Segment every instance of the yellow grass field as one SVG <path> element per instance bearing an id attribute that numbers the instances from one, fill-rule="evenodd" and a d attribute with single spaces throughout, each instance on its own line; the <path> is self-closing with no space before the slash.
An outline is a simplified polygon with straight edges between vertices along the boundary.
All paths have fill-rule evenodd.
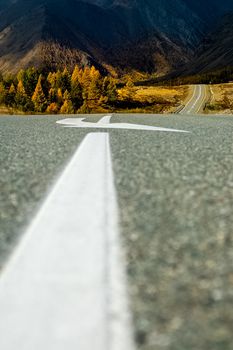
<path id="1" fill-rule="evenodd" d="M 135 88 L 136 92 L 136 98 L 141 99 L 145 99 L 150 98 L 155 96 L 162 97 L 166 99 L 172 100 L 176 97 L 182 97 L 183 95 L 184 89 L 180 87 L 178 88 L 170 87 L 172 88 L 164 87 L 152 87 L 154 86 L 150 87 Z"/>
<path id="2" fill-rule="evenodd" d="M 188 86 L 168 87 L 164 86 L 132 86 L 129 92 L 129 88 L 125 87 L 118 90 L 119 98 L 123 101 L 128 95 L 133 100 L 138 107 L 128 111 L 132 112 L 137 112 L 160 113 L 173 113 L 177 110 L 179 106 L 183 104 L 189 92 Z"/>
<path id="3" fill-rule="evenodd" d="M 228 83 L 224 84 L 213 85 L 210 87 L 211 93 L 211 97 L 210 102 L 206 107 L 206 113 L 225 114 L 232 114 L 233 112 L 233 83 Z"/>

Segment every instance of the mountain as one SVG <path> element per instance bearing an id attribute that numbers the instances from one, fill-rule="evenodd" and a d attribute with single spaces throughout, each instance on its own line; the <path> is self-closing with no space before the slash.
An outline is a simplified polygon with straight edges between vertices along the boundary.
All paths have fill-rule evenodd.
<path id="1" fill-rule="evenodd" d="M 187 73 L 191 74 L 196 73 L 203 73 L 213 71 L 220 69 L 224 67 L 233 67 L 233 12 L 223 17 L 223 18 L 215 29 L 215 30 L 209 33 L 204 40 L 196 52 L 192 63 L 187 71 Z"/>
<path id="2" fill-rule="evenodd" d="M 16 71 L 20 68 L 32 65 L 40 66 L 44 65 L 54 68 L 66 64 L 71 66 L 77 63 L 82 65 L 93 64 L 104 70 L 134 70 L 161 74 L 177 69 L 191 60 L 196 48 L 219 19 L 233 8 L 232 0 L 208 0 L 204 3 L 200 0 L 82 0 L 0 0 L 0 69 L 4 71 Z"/>

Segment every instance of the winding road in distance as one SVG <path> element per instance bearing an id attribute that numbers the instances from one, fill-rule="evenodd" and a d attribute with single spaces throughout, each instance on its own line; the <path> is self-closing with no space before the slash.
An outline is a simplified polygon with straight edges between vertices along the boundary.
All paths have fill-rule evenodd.
<path id="1" fill-rule="evenodd" d="M 185 107 L 176 115 L 128 114 L 57 116 L 0 116 L 0 184 L 1 190 L 0 215 L 0 350 L 133 350 L 164 349 L 213 350 L 233 349 L 232 318 L 233 214 L 233 161 L 232 150 L 233 116 L 199 116 L 208 98 L 208 86 L 195 84 Z"/>
<path id="2" fill-rule="evenodd" d="M 203 112 L 203 109 L 209 97 L 210 91 L 208 85 L 191 85 L 192 91 L 190 94 L 190 96 L 186 102 L 185 106 L 179 111 L 179 114 L 186 115 L 190 115 L 199 114 Z"/>

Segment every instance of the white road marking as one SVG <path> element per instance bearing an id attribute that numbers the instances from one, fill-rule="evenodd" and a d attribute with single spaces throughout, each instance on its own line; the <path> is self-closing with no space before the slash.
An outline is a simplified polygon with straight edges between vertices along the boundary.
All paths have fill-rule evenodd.
<path id="1" fill-rule="evenodd" d="M 110 124 L 111 118 L 112 116 L 111 115 L 107 115 L 107 116 L 102 117 L 98 122 L 99 125 L 103 125 Z"/>
<path id="2" fill-rule="evenodd" d="M 60 124 L 66 127 L 79 128 L 89 128 L 94 129 L 98 128 L 103 129 L 120 129 L 133 130 L 152 131 L 173 132 L 185 133 L 189 133 L 188 131 L 175 129 L 158 127 L 143 125 L 138 124 L 122 123 L 110 123 L 111 116 L 104 116 L 100 121 L 96 123 L 88 122 L 85 121 L 86 118 L 69 118 L 62 120 L 57 121 L 57 124 Z"/>
<path id="3" fill-rule="evenodd" d="M 196 94 L 198 91 L 198 94 L 194 103 L 193 101 L 192 104 L 190 108 L 187 112 L 189 114 L 193 111 L 195 112 L 196 105 L 200 102 L 200 99 L 202 95 L 202 89 L 200 85 L 196 86 Z"/>
<path id="4" fill-rule="evenodd" d="M 0 350 L 132 350 L 134 346 L 131 331 L 131 322 L 126 291 L 124 259 L 120 245 L 118 227 L 118 212 L 111 160 L 108 133 L 91 133 L 86 137 L 59 179 L 7 265 L 0 276 Z"/>
<path id="5" fill-rule="evenodd" d="M 185 112 L 189 114 L 193 107 L 193 101 L 195 97 L 197 92 L 198 86 L 195 85 L 193 95 L 188 104 L 187 105 L 187 109 L 189 109 Z M 191 109 L 190 107 L 191 104 Z"/>
<path id="6" fill-rule="evenodd" d="M 195 84 L 192 96 L 181 111 L 180 110 L 180 114 L 186 114 L 188 113 L 187 109 L 188 109 L 190 104 L 194 98 L 196 93 L 196 86 Z"/>
<path id="7" fill-rule="evenodd" d="M 189 101 L 186 105 L 181 111 L 180 114 L 198 114 L 203 105 L 205 101 L 206 95 L 206 87 L 202 85 L 195 85 L 193 94 Z M 200 104 L 199 108 L 197 108 L 197 105 L 199 102 Z M 200 103 L 200 101 L 202 98 L 202 103 Z"/>
<path id="8" fill-rule="evenodd" d="M 207 100 L 207 89 L 206 85 L 205 85 L 201 87 L 202 91 L 202 100 L 199 107 L 197 111 L 197 113 L 200 113 L 201 110 L 204 110 L 205 104 L 205 103 Z"/>

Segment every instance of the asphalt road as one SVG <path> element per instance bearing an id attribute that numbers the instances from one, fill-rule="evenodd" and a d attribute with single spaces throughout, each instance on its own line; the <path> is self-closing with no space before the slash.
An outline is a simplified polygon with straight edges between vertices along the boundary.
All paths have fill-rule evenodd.
<path id="1" fill-rule="evenodd" d="M 199 114 L 203 112 L 203 109 L 209 97 L 210 91 L 209 92 L 209 87 L 206 85 L 192 85 L 191 87 L 191 91 L 190 95 L 187 100 L 185 106 L 181 109 L 179 113 L 185 115 L 190 115 Z"/>
<path id="2" fill-rule="evenodd" d="M 134 323 L 134 330 L 137 348 L 141 350 L 232 350 L 233 346 L 232 326 L 233 322 L 232 304 L 233 300 L 233 218 L 232 214 L 233 202 L 233 168 L 232 145 L 233 117 L 227 117 L 180 115 L 165 116 L 153 115 L 114 115 L 111 123 L 130 123 L 189 131 L 189 133 L 174 133 L 158 131 L 134 130 L 109 130 L 113 167 L 120 214 L 120 226 L 124 248 L 126 252 L 129 293 Z M 0 187 L 1 191 L 0 214 L 0 257 L 3 264 L 39 207 L 48 190 L 61 172 L 79 144 L 90 130 L 75 128 L 66 128 L 56 124 L 58 117 L 0 117 L 1 149 Z M 99 120 L 102 116 L 91 116 L 88 121 L 94 122 Z"/>

